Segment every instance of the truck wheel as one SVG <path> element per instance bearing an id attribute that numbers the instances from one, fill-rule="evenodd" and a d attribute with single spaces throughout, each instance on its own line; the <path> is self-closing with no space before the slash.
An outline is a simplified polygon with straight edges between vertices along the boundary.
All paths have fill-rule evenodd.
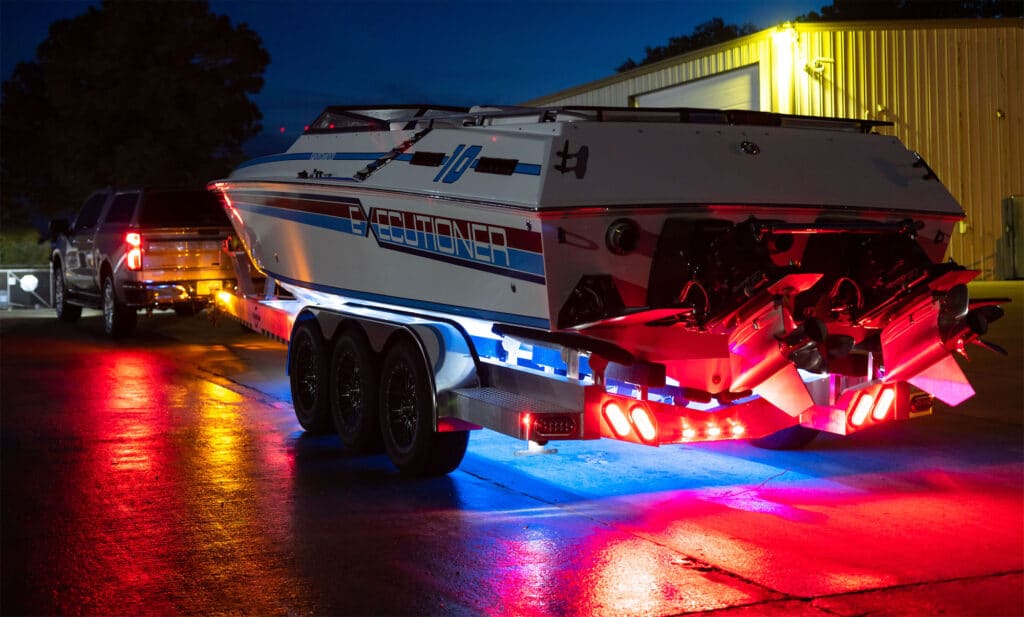
<path id="1" fill-rule="evenodd" d="M 434 430 L 434 408 L 433 395 L 423 359 L 418 350 L 408 339 L 401 339 L 388 351 L 382 364 L 379 399 L 381 431 L 387 454 L 394 465 L 404 474 L 415 476 L 443 475 L 455 469 L 464 456 L 468 441 L 468 431 L 439 433 Z"/>
<path id="2" fill-rule="evenodd" d="M 82 307 L 77 305 L 69 304 L 67 294 L 63 272 L 60 266 L 54 267 L 54 304 L 57 316 L 59 320 L 67 322 L 74 322 L 80 318 L 82 311 Z"/>
<path id="3" fill-rule="evenodd" d="M 382 446 L 380 425 L 377 414 L 377 379 L 375 362 L 368 343 L 357 329 L 340 334 L 331 353 L 329 393 L 331 413 L 336 431 L 345 447 L 355 453 L 379 452 Z"/>
<path id="4" fill-rule="evenodd" d="M 322 434 L 330 431 L 332 424 L 326 384 L 326 377 L 328 373 L 326 346 L 318 326 L 314 320 L 307 320 L 297 324 L 292 335 L 289 353 L 289 370 L 292 399 L 296 418 L 304 430 L 312 434 Z"/>
<path id="5" fill-rule="evenodd" d="M 795 425 L 760 438 L 752 439 L 750 441 L 754 446 L 765 449 L 778 450 L 789 450 L 802 448 L 807 445 L 816 438 L 820 431 L 817 429 L 810 428 L 800 425 Z"/>
<path id="6" fill-rule="evenodd" d="M 118 338 L 131 335 L 135 328 L 137 321 L 137 314 L 135 310 L 126 306 L 118 300 L 115 292 L 113 278 L 107 275 L 103 283 L 103 306 L 104 328 L 106 334 L 114 338 Z"/>

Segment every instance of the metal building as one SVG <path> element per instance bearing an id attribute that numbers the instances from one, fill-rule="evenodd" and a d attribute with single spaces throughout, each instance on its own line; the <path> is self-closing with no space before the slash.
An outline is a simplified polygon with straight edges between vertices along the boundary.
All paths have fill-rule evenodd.
<path id="1" fill-rule="evenodd" d="M 1019 237 L 1024 223 L 1024 19 L 953 20 L 787 24 L 530 101 L 532 105 L 675 106 L 747 109 L 807 115 L 877 119 L 895 123 L 879 132 L 895 135 L 923 156 L 968 213 L 951 241 L 950 256 L 965 266 L 982 270 L 984 279 L 1024 277 L 1024 242 Z"/>

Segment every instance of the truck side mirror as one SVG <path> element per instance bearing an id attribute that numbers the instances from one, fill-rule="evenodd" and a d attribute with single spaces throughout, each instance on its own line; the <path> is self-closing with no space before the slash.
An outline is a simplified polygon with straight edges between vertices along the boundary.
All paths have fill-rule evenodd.
<path id="1" fill-rule="evenodd" d="M 48 230 L 49 237 L 51 241 L 56 241 L 60 235 L 66 235 L 70 233 L 71 229 L 69 221 L 63 218 L 59 218 L 50 220 Z"/>

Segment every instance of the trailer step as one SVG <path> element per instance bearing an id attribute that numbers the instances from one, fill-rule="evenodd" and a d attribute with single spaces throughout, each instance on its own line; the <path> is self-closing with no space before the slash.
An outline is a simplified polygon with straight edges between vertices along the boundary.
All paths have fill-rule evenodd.
<path id="1" fill-rule="evenodd" d="M 439 407 L 446 415 L 494 430 L 516 438 L 537 441 L 556 439 L 584 439 L 584 411 L 569 408 L 527 396 L 492 387 L 454 389 L 447 392 Z"/>

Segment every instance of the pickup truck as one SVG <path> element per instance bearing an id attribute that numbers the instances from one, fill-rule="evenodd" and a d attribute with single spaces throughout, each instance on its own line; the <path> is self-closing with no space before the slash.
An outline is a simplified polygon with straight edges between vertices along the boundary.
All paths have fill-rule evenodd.
<path id="1" fill-rule="evenodd" d="M 222 259 L 221 244 L 233 231 L 224 209 L 215 196 L 203 189 L 135 187 L 131 188 L 108 188 L 96 191 L 85 201 L 74 220 L 55 219 L 50 222 L 51 253 L 57 318 L 71 323 L 80 317 L 83 306 L 103 310 L 105 332 L 112 337 L 128 336 L 134 331 L 138 310 L 172 309 L 180 315 L 190 315 L 203 309 L 218 291 L 235 285 L 235 275 L 230 263 Z"/>

